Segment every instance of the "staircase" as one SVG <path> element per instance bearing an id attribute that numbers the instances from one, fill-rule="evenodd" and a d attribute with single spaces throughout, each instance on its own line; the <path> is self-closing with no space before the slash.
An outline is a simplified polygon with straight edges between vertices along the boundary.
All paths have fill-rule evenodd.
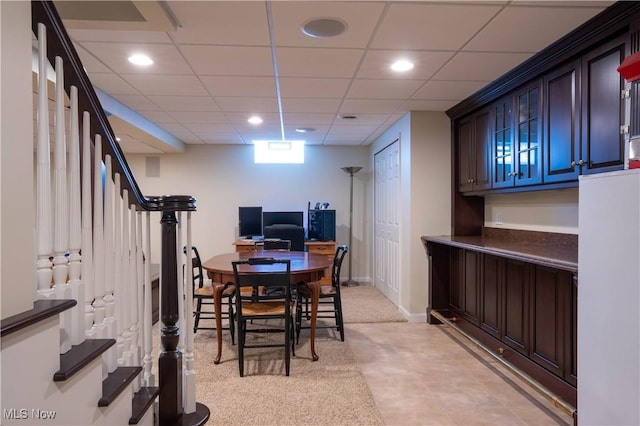
<path id="1" fill-rule="evenodd" d="M 187 276 L 183 277 L 182 246 L 191 250 L 191 212 L 195 211 L 195 200 L 189 196 L 145 196 L 140 191 L 90 82 L 52 1 L 33 1 L 2 5 L 0 16 L 4 26 L 15 15 L 18 21 L 24 8 L 30 9 L 32 34 L 37 43 L 33 50 L 38 57 L 32 93 L 38 93 L 34 142 L 35 163 L 23 164 L 25 171 L 35 170 L 35 214 L 34 253 L 22 253 L 33 260 L 32 271 L 22 272 L 28 293 L 32 291 L 32 308 L 1 319 L 1 365 L 2 391 L 0 424 L 94 425 L 202 425 L 209 419 L 209 408 L 196 402 L 191 305 L 182 301 L 192 299 L 190 281 L 191 268 L 186 268 Z M 161 223 L 161 247 L 160 338 L 153 339 L 151 296 L 150 256 L 151 248 L 150 223 L 152 215 Z M 3 299 L 12 297 L 7 288 L 3 283 Z M 153 348 L 153 340 L 162 342 L 160 348 Z M 31 67 L 17 71 L 31 74 Z M 31 100 L 32 92 L 25 93 L 26 99 Z M 158 353 L 158 360 L 155 364 L 152 355 Z"/>

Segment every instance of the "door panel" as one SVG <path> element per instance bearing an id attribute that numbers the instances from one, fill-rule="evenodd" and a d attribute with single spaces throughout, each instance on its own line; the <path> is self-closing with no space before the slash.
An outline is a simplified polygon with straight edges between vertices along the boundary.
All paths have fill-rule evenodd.
<path id="1" fill-rule="evenodd" d="M 397 305 L 399 301 L 400 271 L 399 264 L 400 260 L 399 251 L 400 207 L 400 168 L 399 141 L 395 142 L 374 155 L 374 180 L 375 184 L 374 205 L 375 236 L 374 255 L 374 286 L 378 288 L 393 302 Z"/>
<path id="2" fill-rule="evenodd" d="M 527 355 L 529 350 L 528 344 L 529 326 L 529 284 L 530 280 L 528 263 L 507 259 L 505 262 L 505 276 L 504 319 L 504 323 L 503 327 L 504 333 L 503 341 L 508 345 L 522 354 Z"/>

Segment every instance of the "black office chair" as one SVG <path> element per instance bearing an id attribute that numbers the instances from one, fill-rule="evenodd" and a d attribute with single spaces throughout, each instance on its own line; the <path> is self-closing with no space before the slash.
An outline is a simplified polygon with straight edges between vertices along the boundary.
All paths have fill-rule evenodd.
<path id="1" fill-rule="evenodd" d="M 244 260 L 232 262 L 236 287 L 239 291 L 243 289 L 252 290 L 238 293 L 248 295 L 236 297 L 236 308 L 235 315 L 238 326 L 238 355 L 240 376 L 244 377 L 244 348 L 260 348 L 283 347 L 285 351 L 285 373 L 289 377 L 291 352 L 295 357 L 294 346 L 295 338 L 294 334 L 293 303 L 291 294 L 290 273 L 290 260 L 267 258 L 252 258 Z M 254 333 L 277 333 L 284 333 L 284 343 L 274 340 L 247 342 L 247 334 Z M 259 286 L 268 289 L 280 289 L 279 296 L 271 296 L 266 292 L 262 293 L 257 290 Z M 277 322 L 284 321 L 284 328 Z M 248 322 L 256 320 L 252 325 Z"/>
<path id="2" fill-rule="evenodd" d="M 195 310 L 193 311 L 194 319 L 194 334 L 199 330 L 215 330 L 215 327 L 204 327 L 199 325 L 201 320 L 215 320 L 213 296 L 213 286 L 204 286 L 204 275 L 201 260 L 197 248 L 192 245 L 192 251 L 193 255 L 191 261 L 193 272 L 192 282 L 193 298 L 196 303 Z M 227 311 L 222 313 L 221 320 L 228 320 L 228 325 L 222 330 L 229 330 L 231 336 L 232 344 L 235 344 L 235 334 L 233 298 L 236 289 L 232 286 L 228 286 L 223 290 L 222 297 L 222 302 L 228 306 Z M 203 309 L 207 306 L 211 307 L 207 310 Z M 183 250 L 186 256 L 186 247 Z"/>
<path id="3" fill-rule="evenodd" d="M 318 307 L 317 319 L 333 319 L 336 324 L 316 323 L 316 328 L 325 328 L 336 329 L 340 334 L 341 341 L 344 341 L 344 328 L 340 290 L 340 278 L 341 266 L 344 258 L 348 251 L 348 245 L 340 245 L 336 247 L 332 268 L 332 281 L 330 286 L 321 286 Z M 297 284 L 296 328 L 296 339 L 299 343 L 300 330 L 311 328 L 308 326 L 302 326 L 303 304 L 305 308 L 305 319 L 310 320 L 309 302 L 311 297 L 310 290 L 306 283 Z"/>

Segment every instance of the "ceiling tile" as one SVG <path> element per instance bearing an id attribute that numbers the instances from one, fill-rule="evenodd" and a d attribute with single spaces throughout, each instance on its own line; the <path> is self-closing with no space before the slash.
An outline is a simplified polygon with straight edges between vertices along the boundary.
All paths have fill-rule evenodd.
<path id="1" fill-rule="evenodd" d="M 357 78 L 383 78 L 406 79 L 428 79 L 446 63 L 456 53 L 452 51 L 442 51 L 434 52 L 430 51 L 386 50 L 369 50 L 366 54 L 357 74 Z M 390 69 L 391 64 L 400 59 L 409 60 L 414 63 L 414 68 L 407 72 L 401 73 L 395 72 Z"/>
<path id="2" fill-rule="evenodd" d="M 313 49 L 291 48 L 284 47 L 277 50 L 278 66 L 279 73 L 281 77 L 315 77 L 350 78 L 354 75 L 364 51 L 359 49 L 333 49 L 317 48 Z"/>
<path id="3" fill-rule="evenodd" d="M 402 100 L 372 100 L 346 99 L 340 108 L 340 113 L 345 114 L 352 114 L 356 113 L 356 115 L 362 113 L 392 113 L 402 104 Z"/>
<path id="4" fill-rule="evenodd" d="M 275 78 L 271 77 L 260 77 L 244 76 L 240 77 L 230 76 L 201 76 L 200 80 L 212 96 L 247 96 L 272 97 L 276 97 L 276 91 Z"/>
<path id="5" fill-rule="evenodd" d="M 101 89 L 102 91 L 111 95 L 139 95 L 140 93 L 128 83 L 116 74 L 112 73 L 99 73 L 93 72 L 90 78 L 92 85 Z"/>
<path id="6" fill-rule="evenodd" d="M 259 129 L 261 125 L 252 125 L 247 121 L 251 115 L 245 112 L 226 112 L 225 115 L 229 123 L 234 125 L 243 126 L 246 124 L 253 126 L 258 129 Z M 280 120 L 280 116 L 276 111 L 271 113 L 264 113 L 254 114 L 259 116 L 263 120 L 263 124 L 276 123 L 279 125 Z"/>
<path id="7" fill-rule="evenodd" d="M 161 109 L 146 97 L 141 95 L 112 95 L 116 100 L 122 103 L 132 109 L 136 111 L 157 111 Z"/>
<path id="8" fill-rule="evenodd" d="M 353 82 L 347 96 L 353 99 L 404 99 L 409 97 L 419 89 L 426 81 L 420 80 L 416 80 L 368 79 L 358 79 Z"/>
<path id="9" fill-rule="evenodd" d="M 493 16 L 501 9 L 501 5 L 487 4 L 455 4 L 409 3 L 392 3 L 370 47 L 377 49 L 391 49 L 456 50 L 460 48 L 476 33 L 485 25 L 486 21 Z"/>
<path id="10" fill-rule="evenodd" d="M 206 75 L 249 76 L 274 76 L 273 69 L 271 51 L 269 47 L 216 46 L 184 45 L 180 48 L 197 74 Z"/>
<path id="11" fill-rule="evenodd" d="M 329 2 L 295 1 L 279 2 L 272 2 L 273 19 L 276 39 L 280 45 L 291 47 L 314 47 L 363 48 L 367 46 L 379 19 L 384 9 L 384 2 Z M 342 21 L 348 26 L 344 33 L 336 37 L 320 38 L 309 37 L 302 32 L 303 25 L 310 21 L 319 18 L 334 18 Z"/>
<path id="12" fill-rule="evenodd" d="M 470 93 L 474 93 L 490 82 L 488 81 L 429 81 L 417 93 L 412 96 L 412 100 L 461 100 L 467 97 Z"/>
<path id="13" fill-rule="evenodd" d="M 301 98 L 283 98 L 282 100 L 283 112 L 299 112 L 322 113 L 336 113 L 341 102 L 341 99 L 331 99 L 311 98 L 307 99 Z"/>
<path id="14" fill-rule="evenodd" d="M 170 44 L 128 43 L 83 42 L 82 46 L 93 53 L 102 63 L 108 64 L 109 68 L 118 73 L 141 74 L 160 74 L 167 75 L 182 74 L 187 75 L 193 73 L 176 47 Z M 144 54 L 150 57 L 155 63 L 148 66 L 138 66 L 129 62 L 128 59 L 132 54 Z"/>
<path id="15" fill-rule="evenodd" d="M 584 22 L 603 10 L 601 7 L 533 7 L 509 6 L 503 10 L 464 47 L 464 51 L 490 51 L 535 53 L 543 49 L 568 33 Z M 511 35 L 505 38 L 505 33 Z"/>
<path id="16" fill-rule="evenodd" d="M 290 125 L 296 127 L 316 127 L 322 125 L 329 126 L 336 117 L 336 113 L 314 113 L 292 112 L 284 112 L 284 118 L 285 122 Z"/>
<path id="17" fill-rule="evenodd" d="M 158 96 L 149 96 L 150 100 L 159 107 L 167 111 L 219 111 L 220 109 L 210 96 L 168 96 L 160 95 Z"/>
<path id="18" fill-rule="evenodd" d="M 280 88 L 282 97 L 288 97 L 292 98 L 296 97 L 305 98 L 343 98 L 351 80 L 344 78 L 304 78 L 280 77 Z"/>
<path id="19" fill-rule="evenodd" d="M 174 1 L 166 2 L 182 26 L 172 35 L 178 43 L 229 45 L 269 46 L 269 33 L 267 24 L 265 3 L 261 1 Z"/>
<path id="20" fill-rule="evenodd" d="M 278 112 L 278 104 L 276 98 L 242 97 L 216 97 L 215 100 L 222 110 L 226 112 L 247 112 L 251 114 L 256 114 L 274 112 Z"/>
<path id="21" fill-rule="evenodd" d="M 184 124 L 199 123 L 226 123 L 226 119 L 223 113 L 219 112 L 199 111 L 174 111 L 169 114 L 179 122 Z"/>
<path id="22" fill-rule="evenodd" d="M 74 46 L 83 65 L 85 72 L 90 73 L 94 72 L 107 73 L 113 72 L 110 68 L 96 58 L 79 44 L 75 43 L 74 42 Z"/>
<path id="23" fill-rule="evenodd" d="M 158 95 L 195 96 L 202 96 L 207 94 L 205 89 L 200 82 L 195 76 L 179 75 L 155 75 L 133 74 L 125 74 L 121 76 L 142 93 L 149 96 Z"/>
<path id="24" fill-rule="evenodd" d="M 404 105 L 404 109 L 407 111 L 445 111 L 457 104 L 460 101 L 456 100 L 407 100 Z"/>
<path id="25" fill-rule="evenodd" d="M 531 54 L 516 53 L 460 52 L 432 78 L 435 80 L 457 80 L 480 81 L 492 81 L 532 56 Z"/>

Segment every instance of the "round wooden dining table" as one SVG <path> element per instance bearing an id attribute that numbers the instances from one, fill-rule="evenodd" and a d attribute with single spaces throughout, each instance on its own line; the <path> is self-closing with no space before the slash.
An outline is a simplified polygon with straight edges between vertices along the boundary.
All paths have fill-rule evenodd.
<path id="1" fill-rule="evenodd" d="M 221 323 L 222 293 L 225 287 L 234 283 L 235 279 L 233 272 L 232 262 L 257 257 L 268 257 L 290 260 L 291 285 L 296 285 L 302 282 L 306 283 L 311 291 L 311 313 L 310 336 L 310 345 L 313 362 L 319 359 L 315 351 L 315 334 L 320 286 L 320 280 L 332 265 L 332 260 L 324 254 L 317 254 L 299 251 L 263 250 L 265 251 L 246 251 L 220 254 L 205 261 L 202 265 L 208 276 L 212 281 L 217 340 L 217 354 L 214 360 L 215 365 L 220 362 L 222 347 L 222 327 Z"/>

